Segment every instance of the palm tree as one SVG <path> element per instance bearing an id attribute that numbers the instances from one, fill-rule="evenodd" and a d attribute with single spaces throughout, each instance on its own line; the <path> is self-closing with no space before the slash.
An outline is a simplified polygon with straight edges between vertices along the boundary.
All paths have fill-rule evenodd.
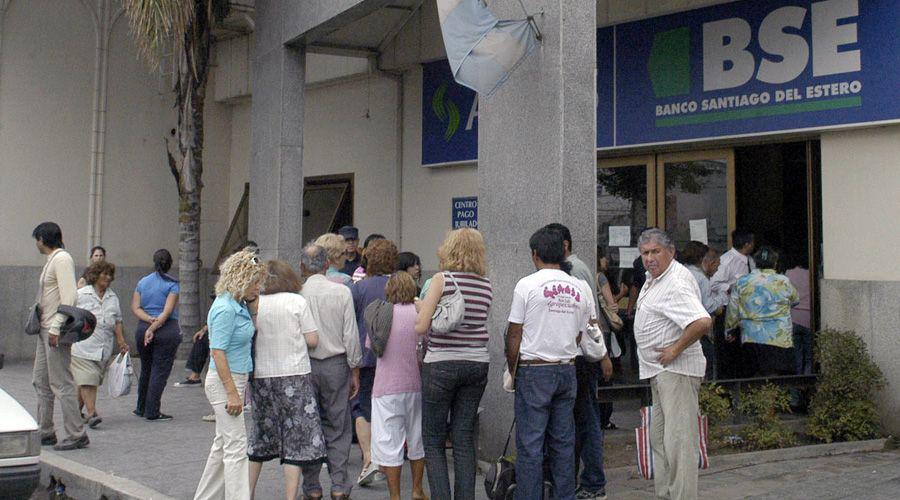
<path id="1" fill-rule="evenodd" d="M 181 287 L 179 314 L 182 330 L 193 333 L 200 325 L 199 295 L 201 196 L 203 162 L 204 103 L 209 71 L 211 46 L 213 41 L 212 28 L 227 16 L 230 5 L 228 0 L 121 0 L 130 22 L 131 30 L 142 56 L 153 69 L 157 69 L 165 53 L 171 50 L 175 75 L 174 90 L 178 117 L 174 152 L 170 150 L 167 139 L 166 150 L 168 164 L 176 182 L 179 196 L 179 276 Z"/>

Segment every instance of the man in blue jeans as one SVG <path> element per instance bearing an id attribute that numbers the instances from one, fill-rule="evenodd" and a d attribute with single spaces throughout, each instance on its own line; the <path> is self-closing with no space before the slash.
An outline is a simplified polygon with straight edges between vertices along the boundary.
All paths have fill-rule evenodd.
<path id="1" fill-rule="evenodd" d="M 536 272 L 519 280 L 514 291 L 506 339 L 507 363 L 515 377 L 516 457 L 516 500 L 541 499 L 543 491 L 543 465 L 545 448 L 548 455 L 553 486 L 553 498 L 560 500 L 575 499 L 575 426 L 573 413 L 577 389 L 575 362 L 581 331 L 585 330 L 591 317 L 590 292 L 581 281 L 569 275 L 571 264 L 566 261 L 562 235 L 546 226 L 532 235 L 529 243 Z"/>

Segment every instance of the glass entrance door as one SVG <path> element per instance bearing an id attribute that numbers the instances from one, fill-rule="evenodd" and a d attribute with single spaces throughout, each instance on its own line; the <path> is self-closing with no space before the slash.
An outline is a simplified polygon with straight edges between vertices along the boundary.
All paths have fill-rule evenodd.
<path id="1" fill-rule="evenodd" d="M 723 252 L 730 248 L 730 233 L 735 228 L 734 175 L 734 158 L 733 149 L 659 155 L 656 159 L 658 194 L 658 219 L 660 226 L 674 238 L 678 249 L 682 249 L 689 241 L 697 240 Z"/>

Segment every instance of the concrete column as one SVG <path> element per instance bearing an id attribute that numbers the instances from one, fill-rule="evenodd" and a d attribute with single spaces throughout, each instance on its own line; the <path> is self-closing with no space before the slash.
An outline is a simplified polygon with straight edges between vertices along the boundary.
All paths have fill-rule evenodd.
<path id="1" fill-rule="evenodd" d="M 256 43 L 253 61 L 252 81 L 253 97 L 251 113 L 250 204 L 250 238 L 259 243 L 262 257 L 284 259 L 297 268 L 302 245 L 302 216 L 303 170 L 302 166 L 305 68 L 305 49 L 284 45 L 283 20 L 292 3 L 273 0 L 261 0 L 256 3 Z"/>
<path id="2" fill-rule="evenodd" d="M 485 236 L 494 297 L 490 322 L 492 366 L 490 380 L 482 403 L 486 412 L 481 416 L 483 452 L 493 457 L 501 450 L 513 412 L 513 397 L 501 390 L 500 377 L 504 366 L 503 341 L 514 286 L 518 279 L 534 271 L 527 240 L 535 230 L 550 222 L 561 222 L 573 232 L 573 250 L 590 266 L 594 267 L 596 251 L 596 0 L 559 0 L 544 2 L 525 0 L 526 7 L 535 11 L 544 8 L 544 15 L 536 18 L 544 36 L 543 44 L 526 59 L 502 88 L 491 97 L 481 99 L 479 118 L 479 225 Z M 500 18 L 522 18 L 518 2 L 491 2 L 491 8 Z"/>

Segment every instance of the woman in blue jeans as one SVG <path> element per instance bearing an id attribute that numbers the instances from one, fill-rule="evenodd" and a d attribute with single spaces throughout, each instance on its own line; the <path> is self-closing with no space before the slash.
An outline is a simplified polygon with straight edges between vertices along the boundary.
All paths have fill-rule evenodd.
<path id="1" fill-rule="evenodd" d="M 439 264 L 442 271 L 434 275 L 424 299 L 416 303 L 419 309 L 415 329 L 420 336 L 429 332 L 432 316 L 441 298 L 452 295 L 459 289 L 465 301 L 464 322 L 452 332 L 442 334 L 430 332 L 422 373 L 423 437 L 429 484 L 432 497 L 440 499 L 474 499 L 476 473 L 474 430 L 478 407 L 486 385 L 490 358 L 487 346 L 489 338 L 486 325 L 492 302 L 492 289 L 490 280 L 486 278 L 487 271 L 484 240 L 477 230 L 465 228 L 449 232 L 438 252 Z M 452 438 L 455 475 L 454 493 L 451 495 L 445 446 L 448 430 L 452 432 Z"/>
<path id="2" fill-rule="evenodd" d="M 168 274 L 172 264 L 172 256 L 166 249 L 159 249 L 153 255 L 155 271 L 140 280 L 133 294 L 132 311 L 139 321 L 135 336 L 135 343 L 141 362 L 137 403 L 134 414 L 150 420 L 171 420 L 172 416 L 160 413 L 160 401 L 173 365 L 181 337 L 177 310 L 178 296 L 180 291 L 178 280 Z"/>

